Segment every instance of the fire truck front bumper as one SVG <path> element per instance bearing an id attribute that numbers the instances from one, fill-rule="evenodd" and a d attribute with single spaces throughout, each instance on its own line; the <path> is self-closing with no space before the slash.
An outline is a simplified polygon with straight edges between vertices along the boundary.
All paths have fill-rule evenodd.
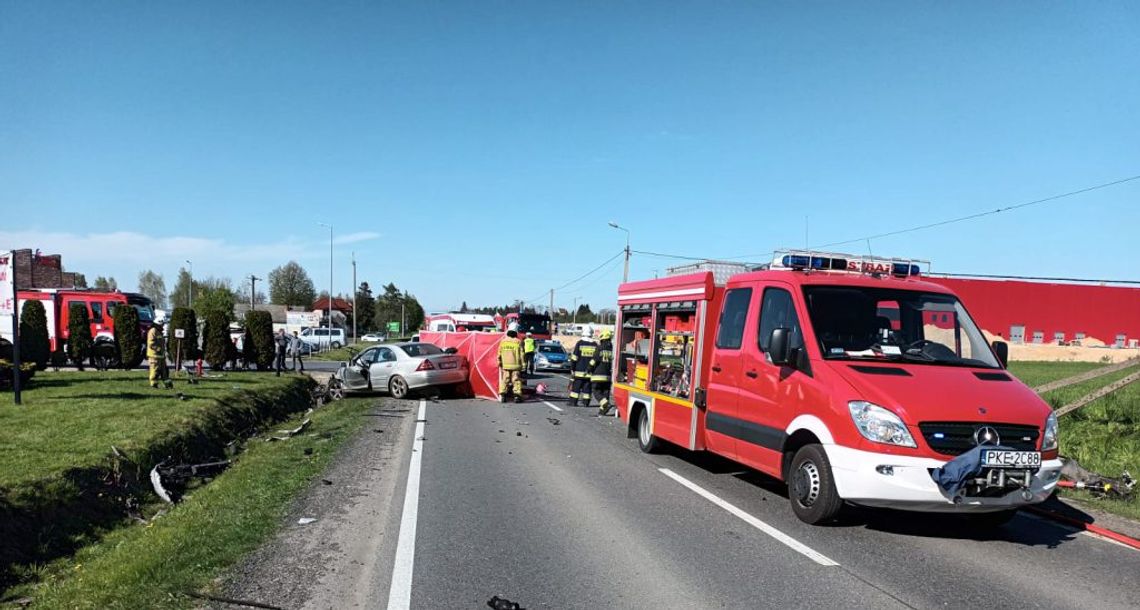
<path id="1" fill-rule="evenodd" d="M 931 471 L 944 465 L 946 461 L 932 458 L 901 456 L 866 451 L 835 445 L 825 445 L 838 494 L 846 501 L 866 506 L 929 512 L 972 513 L 990 512 L 1044 502 L 1053 491 L 1060 476 L 1061 463 L 1060 459 L 1044 460 L 1040 468 L 1030 474 L 1028 487 L 992 490 L 980 495 L 967 494 L 956 499 L 941 488 L 931 477 Z"/>

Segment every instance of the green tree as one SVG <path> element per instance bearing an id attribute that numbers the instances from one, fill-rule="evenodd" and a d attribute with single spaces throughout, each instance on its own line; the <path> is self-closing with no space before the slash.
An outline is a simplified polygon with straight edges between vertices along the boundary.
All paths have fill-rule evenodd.
<path id="1" fill-rule="evenodd" d="M 140 335 L 138 311 L 131 305 L 120 305 L 115 308 L 113 319 L 114 323 L 114 338 L 118 349 L 121 366 L 125 369 L 133 369 L 141 363 L 144 357 L 143 337 Z"/>
<path id="2" fill-rule="evenodd" d="M 38 370 L 44 370 L 51 356 L 50 338 L 47 326 L 46 311 L 41 301 L 36 299 L 24 300 L 21 310 L 19 334 L 21 357 L 24 362 L 34 363 Z"/>
<path id="3" fill-rule="evenodd" d="M 138 292 L 149 298 L 155 308 L 162 309 L 166 308 L 167 292 L 164 277 L 150 270 L 147 270 L 139 273 L 138 280 Z"/>
<path id="4" fill-rule="evenodd" d="M 367 282 L 362 282 L 357 290 L 356 297 L 356 313 L 358 329 L 362 332 L 370 332 L 376 330 L 376 305 L 370 288 Z"/>
<path id="5" fill-rule="evenodd" d="M 199 357 L 198 340 L 198 331 L 197 318 L 194 310 L 184 307 L 176 307 L 172 313 L 166 331 L 169 346 L 168 350 L 169 356 L 173 359 L 178 356 L 179 343 L 181 347 L 181 358 L 185 360 L 192 360 Z M 176 332 L 179 328 L 184 331 L 184 337 L 180 340 L 176 338 Z M 176 367 L 181 366 L 180 362 L 175 362 Z"/>
<path id="6" fill-rule="evenodd" d="M 418 330 L 422 326 L 425 315 L 424 309 L 416 298 L 405 290 L 402 296 L 402 301 L 405 306 L 404 315 L 406 322 L 405 334 L 410 334 Z"/>
<path id="7" fill-rule="evenodd" d="M 175 284 L 169 295 L 170 306 L 174 308 L 184 307 L 189 307 L 192 287 L 192 278 L 189 272 L 184 268 L 180 268 L 178 274 Z M 196 290 L 194 295 L 197 296 Z"/>
<path id="8" fill-rule="evenodd" d="M 84 362 L 90 358 L 93 345 L 93 338 L 91 332 L 89 315 L 85 303 L 72 303 L 69 310 L 69 335 L 67 347 L 69 359 L 82 371 L 84 366 Z"/>
<path id="9" fill-rule="evenodd" d="M 229 319 L 221 311 L 214 309 L 206 313 L 204 348 L 204 359 L 211 368 L 217 370 L 224 369 L 226 363 L 229 359 L 232 348 L 232 344 L 229 337 Z"/>
<path id="10" fill-rule="evenodd" d="M 272 317 L 269 312 L 261 310 L 253 310 L 246 313 L 245 321 L 246 332 L 243 343 L 244 355 L 247 363 L 256 363 L 258 370 L 271 370 L 275 354 Z"/>
<path id="11" fill-rule="evenodd" d="M 195 281 L 195 294 L 194 309 L 201 319 L 208 319 L 210 313 L 216 312 L 221 314 L 225 319 L 227 323 L 234 320 L 234 308 L 236 296 L 228 279 L 219 279 L 209 278 L 200 284 Z"/>
<path id="12" fill-rule="evenodd" d="M 305 270 L 296 261 L 290 261 L 284 265 L 276 268 L 269 273 L 268 278 L 271 302 L 279 305 L 311 307 L 316 297 L 316 292 L 313 282 Z"/>
<path id="13" fill-rule="evenodd" d="M 102 292 L 113 292 L 118 290 L 117 281 L 112 277 L 106 277 L 99 275 L 101 276 L 97 276 L 92 287 L 95 291 Z"/>

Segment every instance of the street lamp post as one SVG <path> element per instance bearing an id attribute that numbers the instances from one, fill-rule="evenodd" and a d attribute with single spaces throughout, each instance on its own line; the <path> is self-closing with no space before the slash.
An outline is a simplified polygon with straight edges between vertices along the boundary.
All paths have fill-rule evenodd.
<path id="1" fill-rule="evenodd" d="M 331 349 L 332 339 L 332 316 L 333 282 L 333 225 L 325 223 L 318 223 L 320 226 L 327 227 L 329 231 L 330 247 L 330 271 L 328 297 L 328 343 L 329 349 Z"/>
<path id="2" fill-rule="evenodd" d="M 630 242 L 630 231 L 627 229 L 619 225 L 615 222 L 612 221 L 608 223 L 610 227 L 626 232 L 627 240 L 625 251 L 625 258 L 623 278 L 623 283 L 628 282 L 629 280 L 629 265 L 631 253 Z"/>
<path id="3" fill-rule="evenodd" d="M 356 296 L 357 292 L 356 275 L 356 269 L 355 254 L 353 250 L 352 255 L 352 259 L 353 279 L 352 281 L 353 297 L 352 301 L 353 305 L 353 341 L 357 342 L 357 320 L 356 313 L 357 303 Z"/>
<path id="4" fill-rule="evenodd" d="M 190 278 L 189 287 L 189 299 L 188 308 L 192 310 L 193 298 L 193 264 L 191 260 L 187 259 L 185 262 L 189 265 L 189 274 Z"/>

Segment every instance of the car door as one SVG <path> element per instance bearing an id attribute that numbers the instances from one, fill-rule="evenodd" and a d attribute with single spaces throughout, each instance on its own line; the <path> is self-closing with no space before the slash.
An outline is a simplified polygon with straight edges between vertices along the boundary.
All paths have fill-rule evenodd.
<path id="1" fill-rule="evenodd" d="M 758 319 L 751 323 L 744 342 L 738 412 L 741 421 L 737 447 L 740 461 L 775 476 L 779 476 L 786 425 L 803 398 L 804 388 L 800 386 L 806 374 L 790 366 L 773 364 L 768 354 L 770 338 L 773 328 L 790 329 L 789 346 L 794 349 L 804 349 L 803 334 L 790 286 L 780 285 L 763 285 L 758 310 Z"/>
<path id="2" fill-rule="evenodd" d="M 394 350 L 388 347 L 378 347 L 369 351 L 374 351 L 376 355 L 375 360 L 370 369 L 372 383 L 372 387 L 377 390 L 386 390 L 391 377 L 396 371 L 396 367 L 398 360 Z"/>
<path id="3" fill-rule="evenodd" d="M 730 287 L 726 292 L 718 323 L 711 361 L 707 390 L 705 419 L 706 445 L 708 449 L 722 455 L 734 458 L 737 454 L 735 437 L 744 334 L 752 311 L 751 303 L 753 295 L 752 286 Z"/>
<path id="4" fill-rule="evenodd" d="M 376 356 L 376 347 L 362 352 L 347 364 L 344 373 L 344 381 L 346 386 L 351 389 L 367 389 L 369 386 L 369 380 L 371 365 L 373 360 Z"/>

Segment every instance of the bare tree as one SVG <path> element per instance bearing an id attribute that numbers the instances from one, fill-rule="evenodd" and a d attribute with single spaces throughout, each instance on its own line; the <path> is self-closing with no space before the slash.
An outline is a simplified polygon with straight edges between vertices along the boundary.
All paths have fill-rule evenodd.
<path id="1" fill-rule="evenodd" d="M 149 298 L 155 308 L 161 309 L 165 309 L 167 298 L 167 292 L 163 276 L 150 270 L 139 272 L 138 281 L 138 292 Z"/>

